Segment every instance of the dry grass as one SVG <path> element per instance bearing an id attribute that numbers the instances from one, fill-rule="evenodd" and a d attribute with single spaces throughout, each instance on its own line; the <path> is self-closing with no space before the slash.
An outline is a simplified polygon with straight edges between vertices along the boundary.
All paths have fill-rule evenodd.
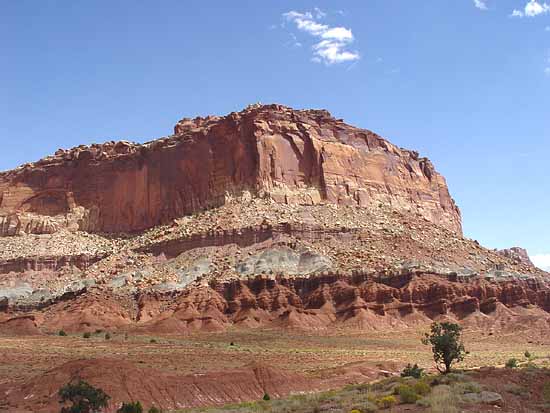
<path id="1" fill-rule="evenodd" d="M 399 368 L 409 362 L 418 363 L 421 367 L 429 368 L 433 366 L 430 349 L 419 342 L 423 331 L 411 329 L 397 332 L 368 332 L 360 333 L 341 331 L 329 334 L 271 330 L 233 330 L 222 333 L 202 333 L 189 336 L 136 336 L 110 332 L 111 340 L 104 340 L 104 333 L 92 335 L 91 339 L 83 339 L 81 335 L 25 337 L 0 337 L 0 382 L 23 380 L 69 361 L 81 358 L 112 357 L 120 358 L 149 367 L 180 373 L 197 373 L 239 368 L 253 361 L 310 375 L 314 375 L 352 363 L 361 362 L 374 367 L 378 365 L 384 368 Z M 520 337 L 500 337 L 469 333 L 465 337 L 466 348 L 471 352 L 460 366 L 465 368 L 481 366 L 502 365 L 511 357 L 523 360 L 523 353 L 527 350 L 536 357 L 546 357 L 550 352 L 550 343 L 539 344 L 527 343 Z M 151 343 L 152 337 L 157 343 Z"/>

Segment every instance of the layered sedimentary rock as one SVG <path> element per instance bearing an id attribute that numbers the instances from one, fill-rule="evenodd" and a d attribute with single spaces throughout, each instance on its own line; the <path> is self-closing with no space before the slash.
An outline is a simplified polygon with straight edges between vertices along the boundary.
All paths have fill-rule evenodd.
<path id="1" fill-rule="evenodd" d="M 240 112 L 221 117 L 184 119 L 175 126 L 174 135 L 144 144 L 137 144 L 121 141 L 57 151 L 55 155 L 34 163 L 0 174 L 0 235 L 53 233 L 63 228 L 93 232 L 129 232 L 143 230 L 181 216 L 224 204 L 228 198 L 245 194 L 268 197 L 277 202 L 291 204 L 311 204 L 328 203 L 366 207 L 380 204 L 389 205 L 395 210 L 416 212 L 437 224 L 461 234 L 460 212 L 450 195 L 444 178 L 438 174 L 430 161 L 414 152 L 399 148 L 372 132 L 347 125 L 323 110 L 295 110 L 279 105 L 254 105 Z"/>
<path id="2" fill-rule="evenodd" d="M 526 265 L 530 266 L 534 266 L 534 265 L 530 258 L 526 249 L 519 247 L 512 247 L 512 248 L 500 250 L 496 252 L 501 255 L 511 259 L 516 262 Z"/>
<path id="3" fill-rule="evenodd" d="M 383 330 L 428 324 L 443 317 L 461 321 L 468 326 L 500 329 L 539 328 L 543 331 L 550 325 L 550 287 L 547 281 L 533 279 L 504 281 L 497 283 L 480 278 L 466 281 L 456 281 L 440 275 L 409 273 L 389 278 L 359 274 L 353 276 L 325 275 L 308 278 L 300 277 L 282 277 L 270 278 L 263 276 L 248 279 L 194 286 L 182 291 L 159 292 L 145 291 L 132 296 L 117 294 L 110 290 L 93 288 L 46 302 L 34 309 L 32 320 L 38 332 L 54 332 L 62 329 L 70 332 L 93 331 L 105 329 L 161 334 L 185 333 L 195 331 L 221 331 L 233 325 L 244 327 L 286 327 L 310 330 L 337 328 L 341 327 L 364 330 Z M 0 314 L 0 334 L 10 333 L 26 314 L 25 309 L 6 307 Z"/>

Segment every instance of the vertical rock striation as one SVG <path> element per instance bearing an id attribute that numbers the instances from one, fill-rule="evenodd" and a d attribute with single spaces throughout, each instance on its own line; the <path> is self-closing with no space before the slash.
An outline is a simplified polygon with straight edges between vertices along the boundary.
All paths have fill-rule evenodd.
<path id="1" fill-rule="evenodd" d="M 325 110 L 295 110 L 279 105 L 253 105 L 240 112 L 221 117 L 183 119 L 175 126 L 174 135 L 143 144 L 136 144 L 124 141 L 76 147 L 70 150 L 58 150 L 54 156 L 0 174 L 0 235 L 53 233 L 63 228 L 93 232 L 130 232 L 143 230 L 193 212 L 223 205 L 228 196 L 241 196 L 244 192 L 271 198 L 276 202 L 292 204 L 310 204 L 329 203 L 367 207 L 382 203 L 396 210 L 420 214 L 432 222 L 461 234 L 461 214 L 450 195 L 444 178 L 435 169 L 431 162 L 412 151 L 399 148 L 372 132 L 354 127 L 334 118 Z"/>

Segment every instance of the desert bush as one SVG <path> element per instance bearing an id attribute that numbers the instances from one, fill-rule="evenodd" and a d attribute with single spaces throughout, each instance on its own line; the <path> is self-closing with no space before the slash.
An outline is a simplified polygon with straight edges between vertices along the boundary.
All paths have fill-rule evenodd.
<path id="1" fill-rule="evenodd" d="M 519 396 L 523 396 L 528 394 L 528 390 L 525 388 L 519 385 L 515 384 L 509 384 L 504 387 L 505 391 L 514 395 Z"/>
<path id="2" fill-rule="evenodd" d="M 460 383 L 453 384 L 452 389 L 455 394 L 477 393 L 481 393 L 482 389 L 481 385 L 475 382 L 460 382 Z"/>
<path id="3" fill-rule="evenodd" d="M 531 359 L 532 355 L 531 354 L 527 349 L 524 353 L 525 358 L 530 359 Z"/>
<path id="4" fill-rule="evenodd" d="M 87 339 L 91 337 L 91 333 L 90 332 L 86 332 L 83 334 L 83 338 Z"/>
<path id="5" fill-rule="evenodd" d="M 385 396 L 381 397 L 376 400 L 376 404 L 381 408 L 384 409 L 393 407 L 397 402 L 396 398 L 394 396 L 390 395 L 389 396 Z"/>
<path id="6" fill-rule="evenodd" d="M 409 363 L 403 370 L 401 373 L 401 377 L 413 377 L 419 379 L 423 374 L 424 369 L 418 367 L 417 363 L 413 366 Z"/>
<path id="7" fill-rule="evenodd" d="M 67 336 L 67 333 L 63 330 L 59 330 L 58 335 L 61 336 Z"/>
<path id="8" fill-rule="evenodd" d="M 397 394 L 399 395 L 401 403 L 406 404 L 411 404 L 416 402 L 420 397 L 411 386 L 407 385 L 401 385 L 397 387 Z"/>
<path id="9" fill-rule="evenodd" d="M 545 402 L 550 403 L 550 381 L 548 381 L 544 383 L 542 391 L 542 395 Z"/>
<path id="10" fill-rule="evenodd" d="M 428 411 L 431 413 L 459 413 L 458 405 L 458 401 L 456 396 L 452 392 L 450 386 L 446 385 L 440 385 L 433 388 L 431 393 L 426 399 L 427 404 L 429 404 L 430 408 Z"/>
<path id="11" fill-rule="evenodd" d="M 143 413 L 143 408 L 140 402 L 139 401 L 135 402 L 123 403 L 121 407 L 117 410 L 117 413 Z"/>
<path id="12" fill-rule="evenodd" d="M 267 401 L 271 400 L 271 399 L 268 393 L 264 393 L 263 398 L 261 398 L 265 401 Z"/>
<path id="13" fill-rule="evenodd" d="M 434 322 L 431 326 L 431 332 L 425 334 L 425 338 L 422 340 L 423 344 L 432 346 L 432 350 L 437 369 L 440 373 L 447 374 L 450 372 L 453 363 L 462 361 L 467 353 L 465 349 L 464 345 L 461 341 L 462 327 L 455 323 L 444 322 L 440 323 Z"/>
<path id="14" fill-rule="evenodd" d="M 61 388 L 58 393 L 60 400 L 60 404 L 64 405 L 70 402 L 71 406 L 63 406 L 60 413 L 94 413 L 100 411 L 107 406 L 108 401 L 110 397 L 99 388 L 95 388 L 86 382 L 81 380 L 75 383 L 69 383 Z"/>
<path id="15" fill-rule="evenodd" d="M 106 341 L 107 340 L 110 340 L 111 338 L 111 337 L 110 333 L 107 332 L 104 337 Z"/>
<path id="16" fill-rule="evenodd" d="M 150 339 L 150 343 L 153 344 L 157 343 L 157 340 L 155 339 Z"/>
<path id="17" fill-rule="evenodd" d="M 518 366 L 518 360 L 514 358 L 510 358 L 505 364 L 505 367 L 508 368 L 517 368 Z"/>
<path id="18" fill-rule="evenodd" d="M 461 373 L 449 373 L 449 374 L 439 377 L 435 378 L 433 381 L 434 384 L 439 384 L 450 385 L 456 383 L 469 381 L 470 379 L 465 375 Z"/>
<path id="19" fill-rule="evenodd" d="M 161 410 L 154 406 L 152 406 L 148 411 L 148 413 L 162 413 Z"/>
<path id="20" fill-rule="evenodd" d="M 424 396 L 430 393 L 431 389 L 431 387 L 425 381 L 421 380 L 414 383 L 413 388 L 416 393 L 421 396 Z"/>

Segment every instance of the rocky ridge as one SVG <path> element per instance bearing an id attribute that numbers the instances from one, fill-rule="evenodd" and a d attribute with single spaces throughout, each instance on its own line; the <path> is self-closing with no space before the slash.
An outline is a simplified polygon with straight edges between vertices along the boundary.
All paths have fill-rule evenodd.
<path id="1" fill-rule="evenodd" d="M 278 105 L 256 106 L 225 116 L 180 120 L 172 136 L 141 145 L 123 142 L 78 147 L 0 175 L 0 228 L 0 266 L 0 332 L 82 331 L 96 328 L 151 331 L 167 333 L 223 329 L 234 324 L 247 327 L 338 328 L 394 328 L 445 317 L 504 325 L 498 319 L 526 316 L 523 310 L 548 312 L 548 274 L 534 267 L 517 248 L 506 252 L 491 251 L 462 236 L 460 214 L 443 179 L 426 158 L 393 145 L 369 131 L 348 126 L 325 111 L 298 111 Z"/>

